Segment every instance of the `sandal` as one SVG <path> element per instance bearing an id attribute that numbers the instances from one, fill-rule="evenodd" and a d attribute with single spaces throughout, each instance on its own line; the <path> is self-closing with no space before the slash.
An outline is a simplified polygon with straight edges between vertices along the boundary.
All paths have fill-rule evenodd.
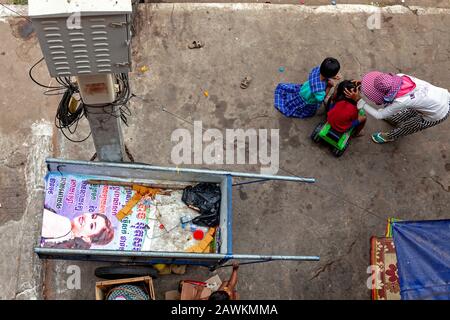
<path id="1" fill-rule="evenodd" d="M 190 49 L 193 49 L 202 48 L 204 45 L 202 41 L 193 41 L 192 43 L 188 45 L 189 50 Z"/>
<path id="2" fill-rule="evenodd" d="M 252 78 L 247 76 L 247 77 L 244 78 L 241 82 L 240 86 L 243 90 L 244 89 L 248 88 L 250 83 L 252 79 Z"/>
<path id="3" fill-rule="evenodd" d="M 373 141 L 378 144 L 384 144 L 392 141 L 394 140 L 389 140 L 385 139 L 381 136 L 381 132 L 377 132 L 379 133 L 375 133 L 371 136 Z"/>

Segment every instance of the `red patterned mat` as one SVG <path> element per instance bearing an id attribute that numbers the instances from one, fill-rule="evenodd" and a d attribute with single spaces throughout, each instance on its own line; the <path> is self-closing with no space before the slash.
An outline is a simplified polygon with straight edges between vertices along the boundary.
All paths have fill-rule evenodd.
<path id="1" fill-rule="evenodd" d="M 387 238 L 371 237 L 371 255 L 372 277 L 372 300 L 400 300 L 400 291 L 397 266 L 397 260 L 395 248 L 392 238 Z"/>

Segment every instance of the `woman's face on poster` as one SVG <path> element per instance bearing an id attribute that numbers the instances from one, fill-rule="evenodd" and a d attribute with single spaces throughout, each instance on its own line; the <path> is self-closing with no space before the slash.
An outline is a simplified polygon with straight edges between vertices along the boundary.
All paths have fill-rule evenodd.
<path id="1" fill-rule="evenodd" d="M 86 213 L 77 217 L 72 220 L 72 230 L 76 236 L 81 237 L 90 237 L 99 233 L 103 229 L 105 228 L 105 219 L 93 213 Z"/>

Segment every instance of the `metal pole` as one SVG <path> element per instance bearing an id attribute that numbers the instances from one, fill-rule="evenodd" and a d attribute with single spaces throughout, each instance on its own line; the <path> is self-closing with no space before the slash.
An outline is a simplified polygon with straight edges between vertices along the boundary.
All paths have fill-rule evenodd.
<path id="1" fill-rule="evenodd" d="M 271 180 L 290 181 L 297 182 L 314 183 L 316 179 L 312 178 L 297 177 L 287 176 L 265 175 L 263 174 L 245 173 L 241 172 L 229 172 L 223 171 L 222 174 L 224 174 L 229 175 L 233 177 L 250 178 L 254 178 L 264 180 Z M 216 171 L 215 173 L 220 173 L 220 171 Z"/>
<path id="2" fill-rule="evenodd" d="M 254 173 L 249 173 L 226 171 L 212 170 L 188 168 L 180 168 L 168 167 L 154 166 L 145 164 L 133 163 L 132 164 L 126 163 L 93 162 L 73 160 L 66 160 L 47 158 L 47 163 L 57 162 L 63 164 L 87 165 L 105 168 L 111 167 L 116 168 L 133 169 L 137 170 L 141 169 L 146 170 L 152 170 L 164 172 L 179 173 L 205 174 L 214 175 L 221 175 L 219 176 L 228 175 L 233 177 L 250 178 L 269 180 L 274 180 L 298 182 L 313 183 L 317 180 L 310 178 L 290 176 L 282 176 L 258 174 Z M 125 181 L 127 179 L 121 179 Z"/>
<path id="3" fill-rule="evenodd" d="M 118 107 L 109 105 L 104 107 L 86 106 L 86 116 L 89 122 L 90 127 L 98 159 L 101 161 L 118 162 L 123 162 L 125 151 L 121 128 L 121 119 L 119 115 Z"/>
<path id="4" fill-rule="evenodd" d="M 218 254 L 202 253 L 166 252 L 144 251 L 131 251 L 97 250 L 92 249 L 88 250 L 68 249 L 45 248 L 35 247 L 35 253 L 44 255 L 71 256 L 69 255 L 86 256 L 113 256 L 122 258 L 127 257 L 169 258 L 188 259 L 217 259 L 219 260 L 224 259 L 231 260 L 229 259 L 244 260 L 261 260 L 272 261 L 276 260 L 281 261 L 320 261 L 320 256 L 295 256 L 273 255 L 259 255 L 237 254 Z"/>

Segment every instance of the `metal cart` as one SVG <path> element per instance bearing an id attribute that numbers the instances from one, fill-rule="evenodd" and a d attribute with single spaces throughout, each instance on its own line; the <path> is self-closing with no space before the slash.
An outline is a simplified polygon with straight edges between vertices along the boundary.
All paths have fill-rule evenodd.
<path id="1" fill-rule="evenodd" d="M 314 183 L 314 179 L 308 178 L 254 174 L 247 173 L 180 168 L 163 167 L 144 164 L 82 161 L 55 159 L 50 158 L 46 160 L 49 173 L 74 174 L 94 176 L 101 180 L 108 180 L 116 182 L 139 184 L 155 184 L 164 186 L 185 185 L 189 183 L 195 184 L 201 182 L 217 183 L 221 190 L 220 223 L 215 234 L 217 247 L 216 253 L 197 253 L 175 252 L 147 251 L 95 250 L 62 249 L 37 247 L 35 251 L 41 259 L 82 260 L 101 261 L 125 263 L 129 265 L 142 264 L 158 264 L 199 265 L 208 267 L 212 271 L 222 266 L 228 261 L 232 259 L 248 261 L 241 264 L 255 263 L 279 260 L 286 261 L 319 261 L 319 256 L 254 255 L 250 254 L 234 254 L 232 244 L 232 196 L 233 178 L 245 178 L 254 180 L 233 184 L 236 185 L 254 183 L 270 180 L 276 180 L 309 183 Z"/>

